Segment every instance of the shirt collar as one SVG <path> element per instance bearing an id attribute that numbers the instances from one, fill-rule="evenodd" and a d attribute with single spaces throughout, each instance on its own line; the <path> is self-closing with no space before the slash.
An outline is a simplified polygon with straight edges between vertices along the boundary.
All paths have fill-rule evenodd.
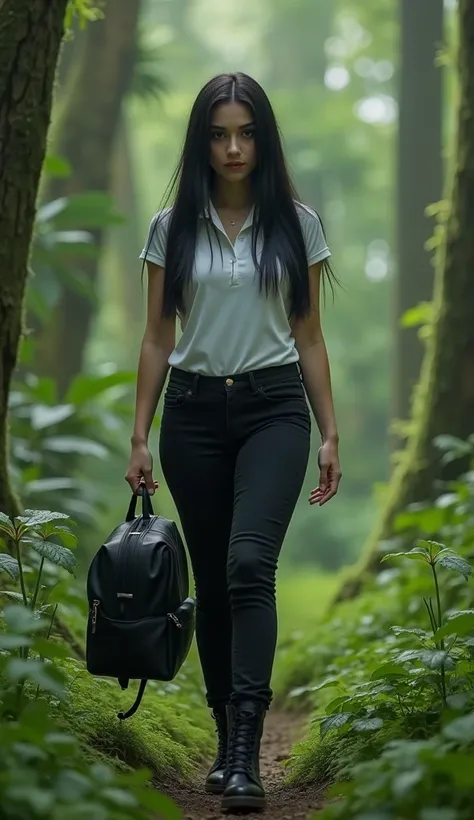
<path id="1" fill-rule="evenodd" d="M 205 206 L 203 210 L 198 217 L 201 219 L 206 218 L 211 219 L 215 226 L 221 229 L 223 229 L 222 223 L 216 210 L 211 200 L 210 207 Z M 247 218 L 242 226 L 241 231 L 251 226 L 252 227 L 255 208 L 253 205 Z"/>

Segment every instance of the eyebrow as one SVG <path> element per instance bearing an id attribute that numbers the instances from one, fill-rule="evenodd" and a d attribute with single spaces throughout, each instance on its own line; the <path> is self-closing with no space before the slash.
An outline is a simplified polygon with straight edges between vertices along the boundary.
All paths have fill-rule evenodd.
<path id="1" fill-rule="evenodd" d="M 211 128 L 215 130 L 222 130 L 222 131 L 226 130 L 224 126 L 222 126 L 215 124 L 211 124 Z M 253 121 L 239 127 L 241 130 L 244 129 L 248 128 L 255 125 L 255 121 Z"/>

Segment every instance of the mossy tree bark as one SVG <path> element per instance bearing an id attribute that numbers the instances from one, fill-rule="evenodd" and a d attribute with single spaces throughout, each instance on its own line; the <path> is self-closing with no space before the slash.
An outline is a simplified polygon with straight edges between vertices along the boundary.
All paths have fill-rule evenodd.
<path id="1" fill-rule="evenodd" d="M 56 65 L 64 32 L 64 19 L 68 0 L 4 0 L 0 4 L 0 155 L 0 509 L 10 515 L 18 514 L 20 504 L 13 492 L 8 475 L 8 395 L 16 363 L 23 326 L 23 301 L 27 279 L 29 250 L 34 224 L 37 192 L 46 149 L 47 134 L 50 121 Z"/>
<path id="2" fill-rule="evenodd" d="M 400 319 L 406 311 L 422 302 L 429 302 L 433 296 L 434 270 L 431 258 L 424 248 L 432 233 L 432 224 L 425 214 L 425 207 L 441 199 L 443 188 L 442 130 L 442 70 L 435 65 L 436 53 L 443 40 L 444 0 L 399 0 L 401 24 L 400 110 L 398 148 L 398 271 L 394 291 L 395 354 L 393 395 L 393 412 L 396 419 L 409 419 L 413 391 L 419 379 L 424 351 L 423 345 L 418 336 L 418 328 L 400 328 Z"/>
<path id="3" fill-rule="evenodd" d="M 50 199 L 90 191 L 110 192 L 112 157 L 124 99 L 131 81 L 136 49 L 137 27 L 141 0 L 110 0 L 104 5 L 105 17 L 86 28 L 79 63 L 62 93 L 62 107 L 52 131 L 53 151 L 68 160 L 73 170 L 69 179 L 53 179 L 44 194 Z M 39 373 L 57 379 L 59 395 L 63 396 L 70 382 L 82 369 L 85 350 L 95 312 L 94 302 L 62 283 L 60 297 L 54 310 L 52 320 L 37 337 L 37 364 Z M 96 291 L 98 277 L 98 260 L 81 260 L 77 265 L 87 277 Z M 102 247 L 104 231 L 94 229 L 93 234 L 98 249 Z"/>
<path id="4" fill-rule="evenodd" d="M 454 478 L 464 466 L 458 463 L 444 468 L 432 440 L 440 434 L 448 434 L 464 439 L 474 432 L 474 191 L 474 0 L 459 0 L 459 46 L 458 65 L 460 97 L 457 126 L 455 171 L 450 200 L 451 204 L 444 243 L 439 256 L 436 274 L 434 299 L 435 313 L 434 324 L 424 361 L 413 410 L 413 431 L 402 459 L 394 473 L 383 513 L 369 540 L 366 551 L 353 577 L 343 584 L 337 599 L 350 597 L 360 590 L 366 576 L 380 569 L 380 543 L 392 535 L 395 516 L 411 503 L 430 500 L 435 495 L 439 479 Z"/>

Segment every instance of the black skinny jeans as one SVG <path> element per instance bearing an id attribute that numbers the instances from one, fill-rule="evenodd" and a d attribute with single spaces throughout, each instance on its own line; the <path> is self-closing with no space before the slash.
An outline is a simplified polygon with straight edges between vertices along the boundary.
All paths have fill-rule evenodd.
<path id="1" fill-rule="evenodd" d="M 163 473 L 177 509 L 190 555 L 196 590 L 196 637 L 209 707 L 217 708 L 229 700 L 249 698 L 262 700 L 268 709 L 272 699 L 270 682 L 277 640 L 277 621 L 275 597 L 275 576 L 280 550 L 303 484 L 309 456 L 311 422 L 305 394 L 297 364 L 269 368 L 227 378 L 201 376 L 172 368 L 165 396 L 160 438 L 160 456 Z"/>

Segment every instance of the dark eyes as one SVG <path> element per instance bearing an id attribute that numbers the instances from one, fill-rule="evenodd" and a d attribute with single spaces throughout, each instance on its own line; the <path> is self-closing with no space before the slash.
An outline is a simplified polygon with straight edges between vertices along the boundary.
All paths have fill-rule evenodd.
<path id="1" fill-rule="evenodd" d="M 252 139 L 255 135 L 255 129 L 247 129 L 244 131 L 242 131 L 242 136 L 247 139 Z M 212 139 L 218 140 L 225 136 L 225 133 L 221 131 L 212 131 L 211 134 Z"/>

